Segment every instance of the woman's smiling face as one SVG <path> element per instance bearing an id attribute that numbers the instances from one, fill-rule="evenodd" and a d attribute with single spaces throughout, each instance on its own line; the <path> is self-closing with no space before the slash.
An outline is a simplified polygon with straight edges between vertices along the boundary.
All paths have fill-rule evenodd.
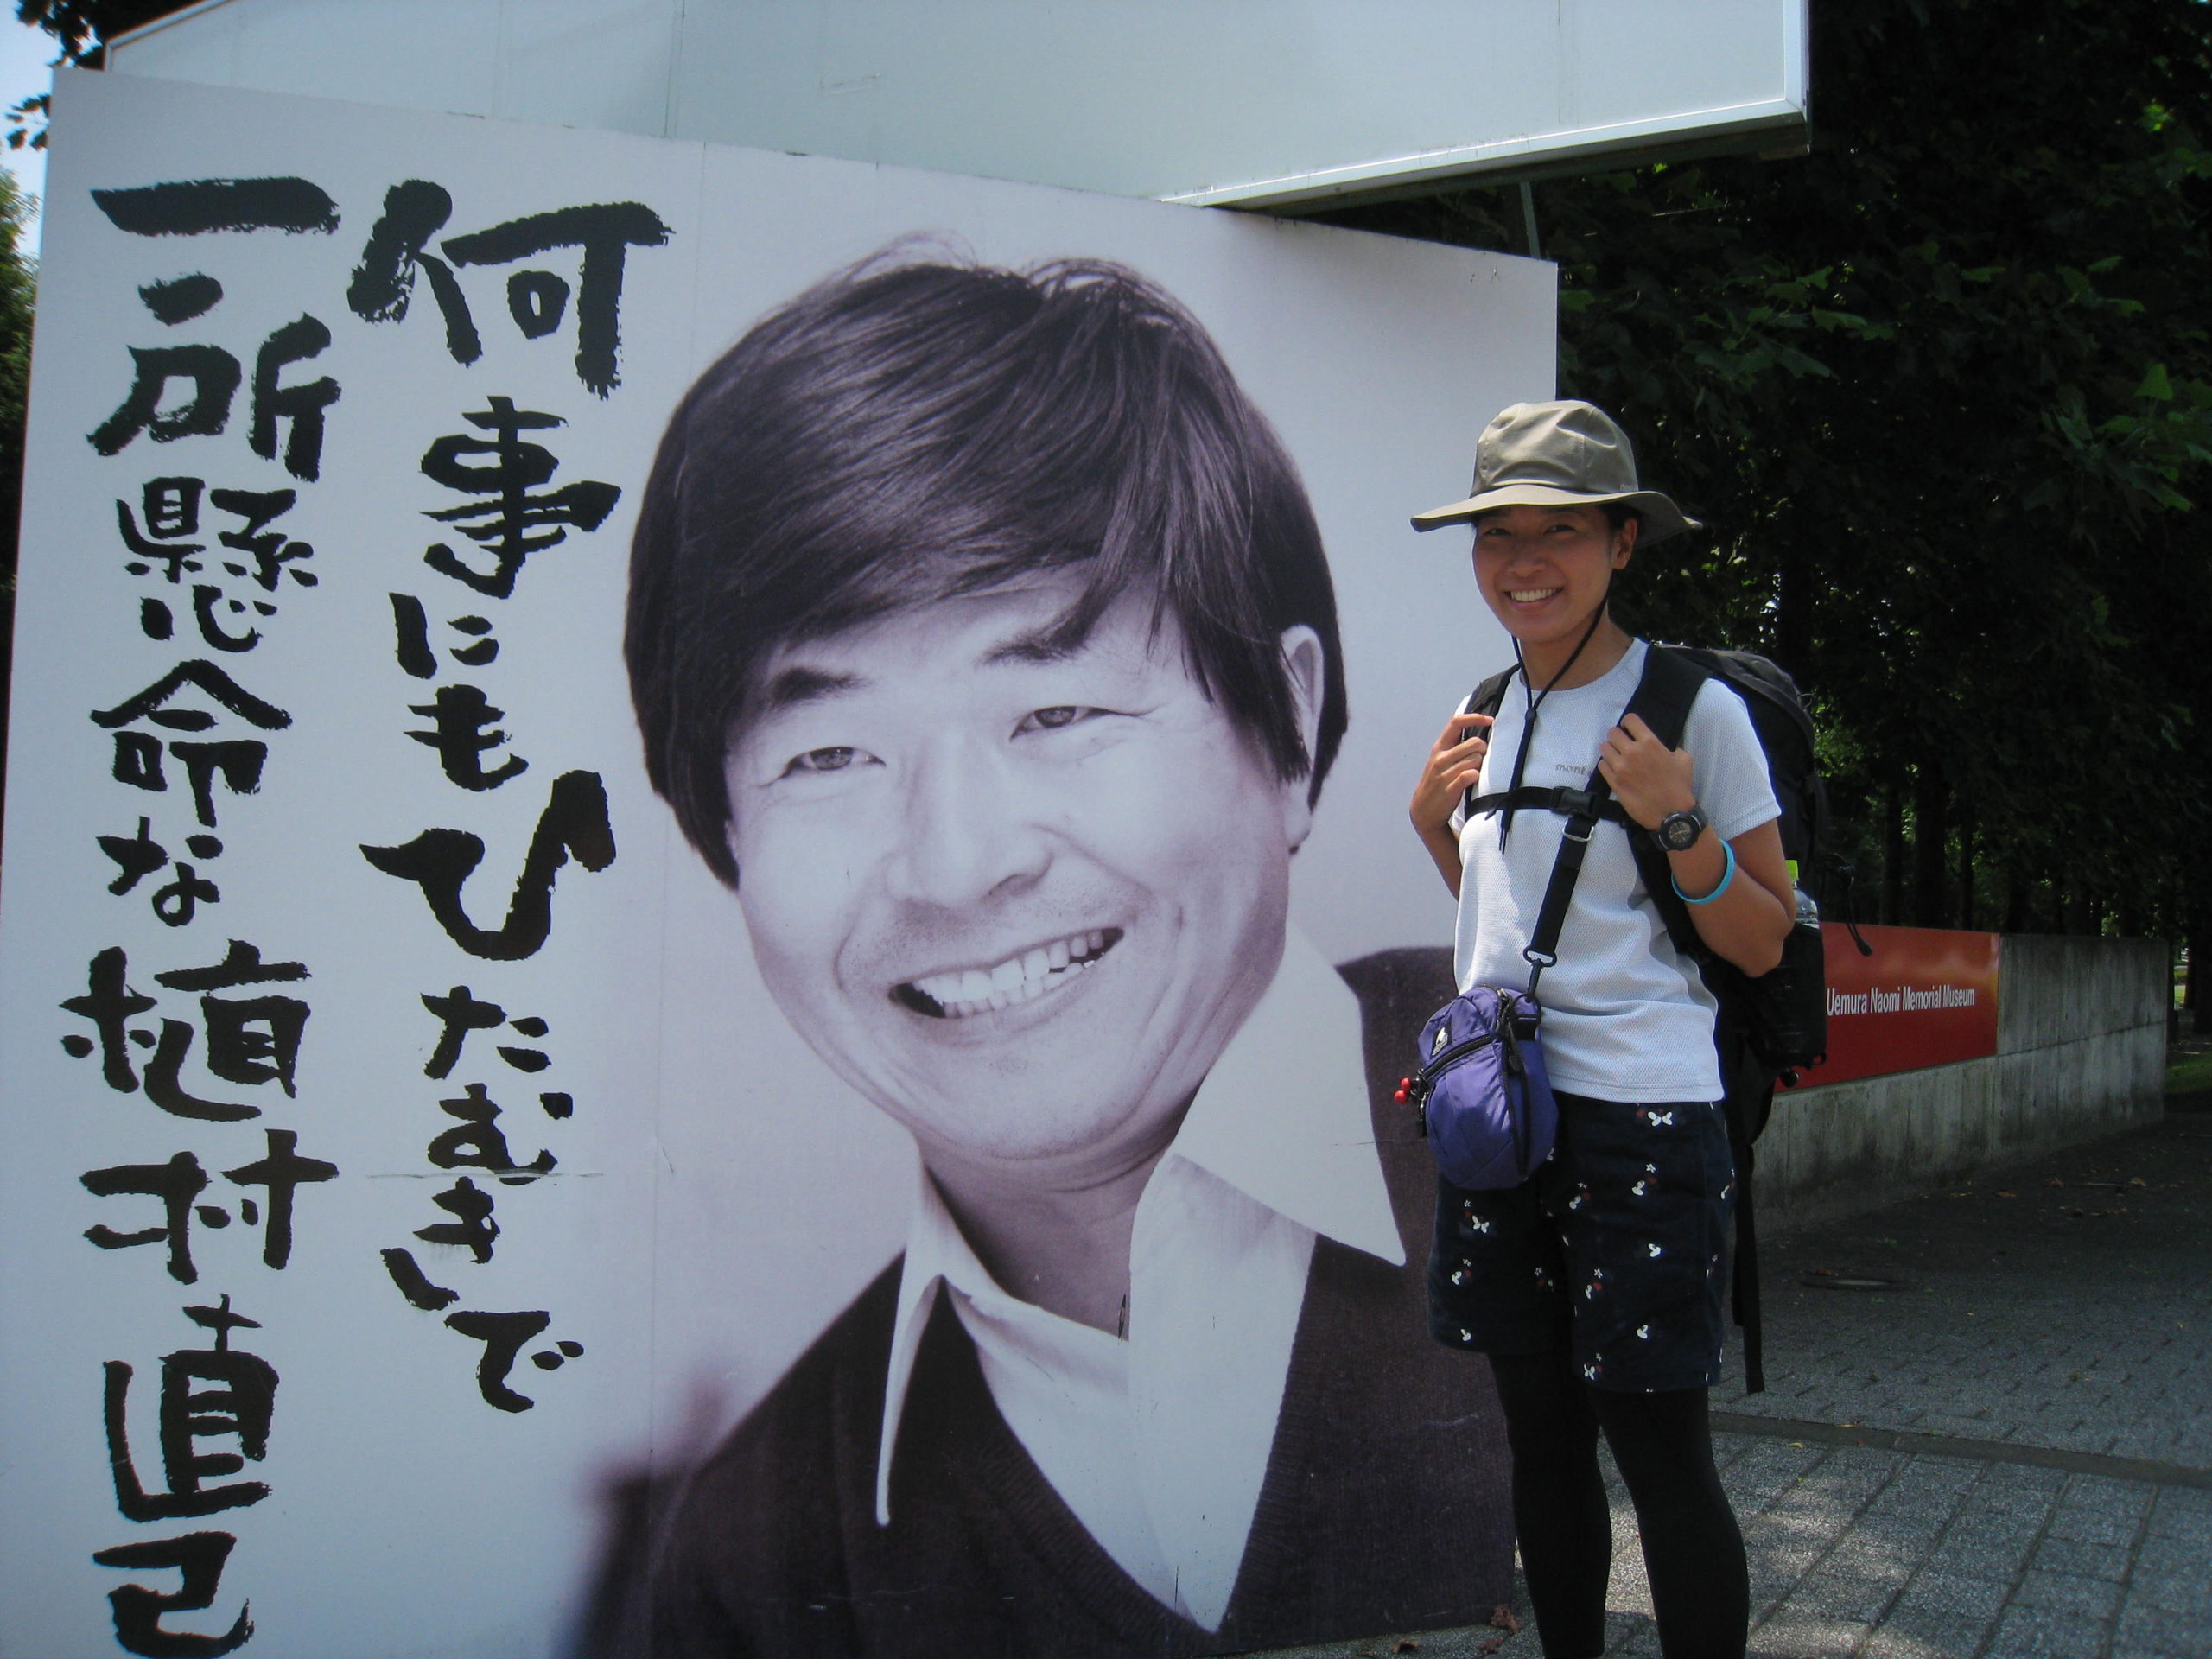
<path id="1" fill-rule="evenodd" d="M 1284 941 L 1290 855 L 1310 825 L 1305 779 L 1285 780 L 1187 671 L 1180 632 L 1138 601 L 1123 601 L 1074 645 L 1054 636 L 1080 585 L 1068 576 L 939 603 L 778 652 L 765 669 L 752 715 L 728 753 L 732 842 L 753 947 L 767 986 L 797 1029 L 825 1060 L 921 1141 L 968 1161 L 1105 1169 L 1164 1146 L 1192 1093 L 1274 977 Z M 1318 687 L 1319 643 L 1302 627 L 1285 636 L 1296 682 L 1305 660 Z"/>
<path id="2" fill-rule="evenodd" d="M 1526 648 L 1572 643 L 1579 638 L 1607 593 L 1613 572 L 1627 565 L 1637 531 L 1633 518 L 1615 530 L 1600 506 L 1582 505 L 1545 506 L 1522 505 L 1492 509 L 1475 518 L 1474 568 L 1484 600 L 1507 631 Z"/>

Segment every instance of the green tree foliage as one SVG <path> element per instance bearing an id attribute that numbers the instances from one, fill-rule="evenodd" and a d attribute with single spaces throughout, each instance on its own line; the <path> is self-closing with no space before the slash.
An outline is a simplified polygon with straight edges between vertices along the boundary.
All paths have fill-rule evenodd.
<path id="1" fill-rule="evenodd" d="M 1852 854 L 1887 919 L 1942 925 L 2202 930 L 2199 893 L 2212 884 L 2212 556 L 2197 530 L 2196 503 L 2212 504 L 2212 30 L 2202 0 L 1815 0 L 1812 151 L 1794 160 L 1722 159 L 1535 186 L 1546 255 L 1561 264 L 1560 390 L 1610 407 L 1635 435 L 1647 472 L 1714 527 L 1702 544 L 1664 550 L 1630 570 L 1623 609 L 1655 634 L 1764 649 L 1796 673 L 1815 698 Z M 1522 251 L 1518 193 L 1493 188 L 1338 212 L 1336 223 Z"/>
<path id="2" fill-rule="evenodd" d="M 182 8 L 185 0 L 19 0 L 16 9 L 19 22 L 52 35 L 60 47 L 55 67 L 77 64 L 100 66 L 105 41 Z M 44 148 L 48 97 L 39 93 L 9 109 L 8 146 L 14 148 Z"/>
<path id="3" fill-rule="evenodd" d="M 20 239 L 36 208 L 36 202 L 21 193 L 11 175 L 0 170 L 0 549 L 5 551 L 0 561 L 0 755 L 4 755 L 5 693 L 11 656 L 17 541 L 31 332 L 36 278 L 35 265 L 21 252 Z"/>
<path id="4" fill-rule="evenodd" d="M 2164 928 L 2207 943 L 2212 842 L 2212 557 L 2195 526 L 2212 486 L 2212 8 L 2202 0 L 1815 0 L 1812 152 L 1792 161 L 1714 160 L 1536 186 L 1546 253 L 1562 267 L 1560 389 L 1611 407 L 1636 434 L 1647 471 L 1715 526 L 1705 542 L 1639 562 L 1623 594 L 1624 612 L 1652 633 L 1764 648 L 1797 673 L 1817 704 L 1847 845 L 1885 919 L 2021 927 Z M 1518 194 L 1479 188 L 1333 213 L 1337 223 L 1520 251 Z M 56 37 L 62 60 L 98 62 L 102 41 L 177 8 L 174 0 L 20 0 L 18 16 Z M 43 110 L 25 110 L 10 142 L 41 143 Z M 22 328 L 0 318 L 0 346 L 20 372 Z"/>

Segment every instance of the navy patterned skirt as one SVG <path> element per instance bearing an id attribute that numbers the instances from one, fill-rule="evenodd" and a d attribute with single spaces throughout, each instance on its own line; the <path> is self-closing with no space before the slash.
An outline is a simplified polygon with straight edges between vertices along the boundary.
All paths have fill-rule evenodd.
<path id="1" fill-rule="evenodd" d="M 1627 1392 L 1707 1387 L 1719 1379 L 1723 1337 L 1727 1225 L 1734 1194 L 1732 1163 L 1723 1108 L 1717 1103 L 1624 1103 L 1560 1093 L 1559 1135 L 1550 1160 L 1519 1188 L 1469 1192 L 1440 1180 L 1428 1286 L 1431 1334 L 1446 1345 L 1497 1355 L 1541 1352 L 1560 1342 L 1563 1325 L 1583 1376 L 1594 1386 Z"/>

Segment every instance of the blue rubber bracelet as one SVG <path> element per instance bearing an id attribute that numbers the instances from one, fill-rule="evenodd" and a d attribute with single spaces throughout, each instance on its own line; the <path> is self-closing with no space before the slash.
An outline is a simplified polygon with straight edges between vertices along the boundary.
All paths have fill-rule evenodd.
<path id="1" fill-rule="evenodd" d="M 1729 887 L 1736 873 L 1737 861 L 1732 846 L 1724 840 L 1722 843 L 1726 858 L 1724 873 L 1719 882 L 1712 891 L 1701 898 L 1694 898 L 1683 892 L 1678 882 L 1670 876 L 1670 882 L 1678 897 L 1691 905 L 1709 904 L 1719 899 Z"/>

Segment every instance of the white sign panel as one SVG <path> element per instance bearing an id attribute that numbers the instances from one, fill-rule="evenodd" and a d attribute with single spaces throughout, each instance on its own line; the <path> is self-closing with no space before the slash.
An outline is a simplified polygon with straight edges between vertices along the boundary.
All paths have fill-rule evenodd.
<path id="1" fill-rule="evenodd" d="M 73 73 L 58 86 L 29 442 L 0 933 L 0 1649 L 27 1655 L 542 1656 L 559 1652 L 1209 1652 L 1467 1621 L 1510 1587 L 1503 1456 L 1485 1368 L 1426 1332 L 1427 1159 L 1388 1094 L 1441 981 L 1450 907 L 1403 823 L 1408 782 L 1447 709 L 1505 653 L 1452 554 L 1406 518 L 1464 485 L 1475 434 L 1497 406 L 1550 391 L 1552 269 L 1498 256 L 971 178 Z"/>
<path id="2" fill-rule="evenodd" d="M 1004 0 L 537 0 L 524 7 L 491 0 L 218 0 L 124 37 L 110 49 L 120 73 L 676 137 L 1206 204 L 1281 207 L 1482 174 L 1513 175 L 1567 162 L 1601 165 L 1720 143 L 1753 149 L 1789 144 L 1802 132 L 1807 98 L 1806 0 L 1085 0 L 1049 5 Z"/>

